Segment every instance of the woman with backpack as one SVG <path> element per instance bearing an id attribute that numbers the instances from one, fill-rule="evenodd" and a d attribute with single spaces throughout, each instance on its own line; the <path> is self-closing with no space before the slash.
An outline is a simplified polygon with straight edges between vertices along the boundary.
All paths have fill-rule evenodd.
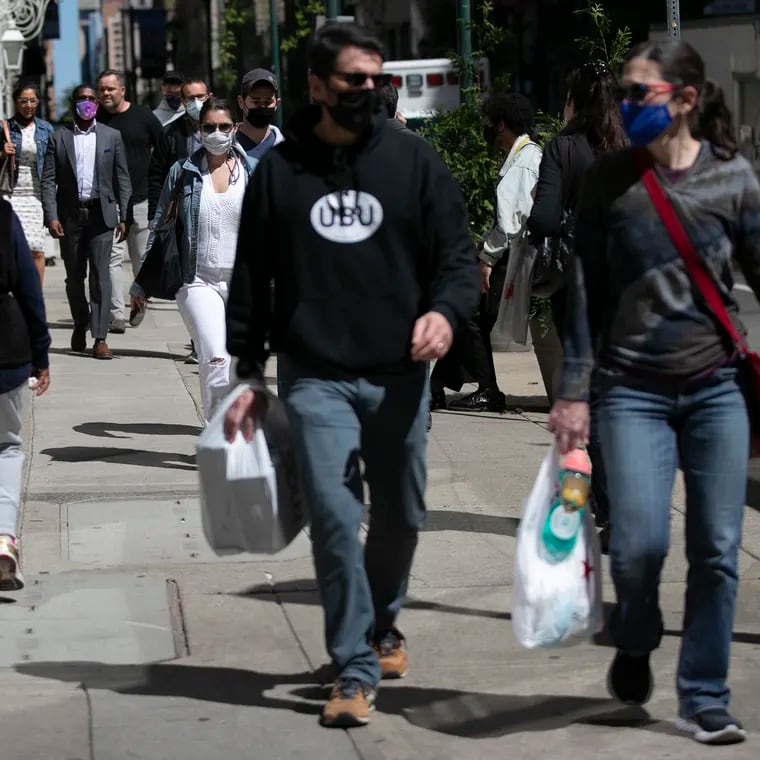
<path id="1" fill-rule="evenodd" d="M 729 713 L 730 692 L 727 681 L 738 580 L 738 557 L 746 492 L 749 434 L 747 403 L 742 392 L 749 370 L 736 301 L 732 263 L 735 259 L 756 296 L 760 298 L 760 185 L 750 164 L 738 154 L 731 119 L 720 88 L 705 79 L 704 62 L 686 42 L 644 42 L 629 54 L 618 98 L 631 149 L 601 158 L 588 170 L 576 212 L 575 251 L 568 291 L 562 380 L 549 422 L 564 452 L 588 439 L 591 378 L 595 374 L 599 425 L 611 503 L 610 569 L 618 600 L 609 627 L 617 651 L 606 680 L 611 694 L 626 704 L 644 705 L 654 689 L 650 655 L 659 646 L 664 627 L 659 601 L 660 575 L 669 549 L 672 490 L 677 468 L 682 468 L 686 490 L 686 554 L 689 565 L 676 685 L 679 705 L 677 726 L 704 744 L 726 744 L 745 740 L 743 725 Z"/>

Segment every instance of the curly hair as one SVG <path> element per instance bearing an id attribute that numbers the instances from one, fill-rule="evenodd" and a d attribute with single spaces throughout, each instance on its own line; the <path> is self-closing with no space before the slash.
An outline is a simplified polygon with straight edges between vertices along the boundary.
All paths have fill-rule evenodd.
<path id="1" fill-rule="evenodd" d="M 520 94 L 514 93 L 498 94 L 490 96 L 483 106 L 483 114 L 490 123 L 495 126 L 502 122 L 506 128 L 516 135 L 527 134 L 533 136 L 535 124 L 535 113 L 532 105 L 528 98 Z"/>

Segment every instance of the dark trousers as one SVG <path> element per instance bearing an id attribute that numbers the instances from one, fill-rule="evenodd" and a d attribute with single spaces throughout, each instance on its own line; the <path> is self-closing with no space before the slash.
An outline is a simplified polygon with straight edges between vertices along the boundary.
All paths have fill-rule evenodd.
<path id="1" fill-rule="evenodd" d="M 97 201 L 86 207 L 83 206 L 61 220 L 64 230 L 64 236 L 60 241 L 61 253 L 66 272 L 66 294 L 74 324 L 79 328 L 86 327 L 89 322 L 93 339 L 105 339 L 109 329 L 111 292 L 110 269 L 110 259 L 114 230 L 106 226 L 102 216 L 101 204 Z M 89 305 L 85 291 L 85 280 L 88 276 L 89 263 Z"/>
<path id="2" fill-rule="evenodd" d="M 431 375 L 431 389 L 437 392 L 447 388 L 458 392 L 465 382 L 476 382 L 479 389 L 498 389 L 491 339 L 491 333 L 497 318 L 499 300 L 501 296 L 506 273 L 506 265 L 499 264 L 493 270 L 489 292 L 482 295 L 478 311 L 456 331 L 452 348 L 445 357 L 437 362 Z"/>

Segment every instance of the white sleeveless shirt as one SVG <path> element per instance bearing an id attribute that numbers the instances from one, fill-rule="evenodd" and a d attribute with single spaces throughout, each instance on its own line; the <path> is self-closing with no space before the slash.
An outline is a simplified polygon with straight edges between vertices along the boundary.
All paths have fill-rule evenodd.
<path id="1" fill-rule="evenodd" d="M 224 193 L 215 192 L 211 176 L 206 165 L 202 170 L 202 178 L 203 184 L 200 202 L 198 225 L 197 268 L 199 272 L 206 271 L 217 275 L 221 274 L 223 279 L 229 279 L 235 260 L 240 216 L 246 185 L 242 174 L 246 168 L 239 163 L 236 182 L 230 184 Z"/>

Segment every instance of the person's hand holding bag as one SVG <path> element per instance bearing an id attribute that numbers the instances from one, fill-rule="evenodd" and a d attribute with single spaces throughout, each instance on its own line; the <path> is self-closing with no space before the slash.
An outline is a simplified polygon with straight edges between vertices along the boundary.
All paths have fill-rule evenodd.
<path id="1" fill-rule="evenodd" d="M 559 399 L 554 404 L 549 415 L 549 430 L 554 433 L 561 454 L 565 454 L 572 450 L 588 443 L 590 428 L 590 411 L 588 402 Z"/>

